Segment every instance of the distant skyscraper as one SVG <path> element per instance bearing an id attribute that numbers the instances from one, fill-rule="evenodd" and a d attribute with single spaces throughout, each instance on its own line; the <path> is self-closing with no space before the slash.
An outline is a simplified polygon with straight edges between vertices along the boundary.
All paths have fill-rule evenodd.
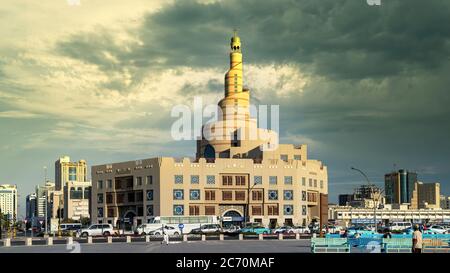
<path id="1" fill-rule="evenodd" d="M 77 162 L 70 162 L 70 156 L 64 156 L 60 158 L 55 162 L 55 189 L 59 191 L 62 190 L 66 182 L 70 181 L 77 182 L 87 182 L 87 165 L 85 160 L 81 160 Z"/>
<path id="2" fill-rule="evenodd" d="M 411 208 L 414 209 L 436 209 L 441 208 L 440 187 L 440 183 L 429 183 L 417 182 L 415 184 L 415 188 L 413 192 L 413 196 L 411 199 Z"/>
<path id="3" fill-rule="evenodd" d="M 15 185 L 3 184 L 5 185 L 0 185 L 0 206 L 1 212 L 5 215 L 7 215 L 9 219 L 13 220 L 17 215 L 17 186 Z"/>
<path id="4" fill-rule="evenodd" d="M 37 202 L 36 193 L 32 193 L 26 196 L 26 219 L 30 220 L 36 217 Z"/>
<path id="5" fill-rule="evenodd" d="M 417 181 L 417 174 L 413 172 L 409 172 L 405 170 L 400 170 L 397 172 L 393 172 L 385 175 L 385 188 L 386 204 L 397 204 L 410 203 L 413 195 L 414 186 Z"/>
<path id="6" fill-rule="evenodd" d="M 77 162 L 71 162 L 69 156 L 63 156 L 55 162 L 55 185 L 56 190 L 61 192 L 58 198 L 57 205 L 58 207 L 62 206 L 63 210 L 63 218 L 66 219 L 79 220 L 84 217 L 90 217 L 89 210 L 91 182 L 87 180 L 87 164 L 85 160 L 80 160 Z"/>

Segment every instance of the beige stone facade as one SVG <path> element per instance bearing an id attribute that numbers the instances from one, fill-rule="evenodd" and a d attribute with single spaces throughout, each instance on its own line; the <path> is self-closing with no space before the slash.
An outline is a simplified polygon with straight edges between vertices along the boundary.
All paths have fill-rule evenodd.
<path id="1" fill-rule="evenodd" d="M 206 124 L 203 129 L 208 129 L 197 142 L 196 159 L 183 158 L 179 160 L 171 157 L 159 157 L 140 160 L 92 166 L 92 223 L 116 223 L 123 218 L 132 218 L 135 225 L 147 222 L 152 216 L 195 215 L 217 215 L 225 222 L 242 223 L 246 221 L 259 222 L 266 226 L 274 227 L 286 223 L 292 225 L 306 225 L 313 221 L 327 222 L 328 186 L 327 167 L 320 161 L 307 158 L 307 145 L 278 144 L 278 133 L 267 129 L 257 128 L 257 120 L 250 117 L 250 91 L 243 87 L 242 71 L 243 67 L 241 39 L 235 35 L 231 38 L 230 67 L 225 77 L 225 96 L 218 104 L 221 114 L 218 121 Z"/>
<path id="2" fill-rule="evenodd" d="M 411 209 L 441 209 L 440 198 L 440 183 L 430 183 L 416 182 L 415 187 L 413 192 L 413 196 L 411 199 Z"/>

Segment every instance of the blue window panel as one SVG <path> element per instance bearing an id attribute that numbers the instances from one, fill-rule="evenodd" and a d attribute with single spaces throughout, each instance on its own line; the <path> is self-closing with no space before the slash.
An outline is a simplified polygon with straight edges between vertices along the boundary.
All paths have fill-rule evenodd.
<path id="1" fill-rule="evenodd" d="M 291 185 L 293 181 L 293 180 L 292 176 L 285 176 L 284 179 L 285 184 L 290 184 Z"/>
<path id="2" fill-rule="evenodd" d="M 173 191 L 173 196 L 174 200 L 183 200 L 184 198 L 184 190 L 177 189 Z"/>
<path id="3" fill-rule="evenodd" d="M 269 190 L 268 192 L 268 196 L 269 200 L 278 200 L 278 191 L 276 190 Z"/>
<path id="4" fill-rule="evenodd" d="M 213 175 L 208 175 L 207 178 L 207 184 L 215 184 L 215 176 Z"/>
<path id="5" fill-rule="evenodd" d="M 284 205 L 284 215 L 293 215 L 293 205 Z"/>
<path id="6" fill-rule="evenodd" d="M 293 191 L 291 190 L 284 190 L 284 200 L 293 200 Z"/>
<path id="7" fill-rule="evenodd" d="M 200 200 L 200 190 L 190 190 L 190 200 Z"/>
<path id="8" fill-rule="evenodd" d="M 153 199 L 153 190 L 147 190 L 147 201 L 152 201 Z"/>
<path id="9" fill-rule="evenodd" d="M 262 185 L 262 176 L 254 176 L 254 184 L 260 185 L 261 183 Z"/>
<path id="10" fill-rule="evenodd" d="M 174 179 L 175 184 L 182 184 L 183 182 L 183 175 L 176 175 L 175 174 Z"/>
<path id="11" fill-rule="evenodd" d="M 184 206 L 182 205 L 174 205 L 173 210 L 174 215 L 184 215 Z"/>
<path id="12" fill-rule="evenodd" d="M 270 176 L 269 179 L 269 184 L 277 184 L 277 176 Z"/>
<path id="13" fill-rule="evenodd" d="M 199 184 L 199 176 L 197 175 L 191 175 L 191 184 Z"/>

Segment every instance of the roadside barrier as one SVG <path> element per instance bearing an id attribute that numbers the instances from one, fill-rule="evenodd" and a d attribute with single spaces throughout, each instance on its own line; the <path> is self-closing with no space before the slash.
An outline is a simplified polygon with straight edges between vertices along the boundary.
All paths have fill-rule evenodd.
<path id="1" fill-rule="evenodd" d="M 2 242 L 3 247 L 16 246 L 48 245 L 48 246 L 64 244 L 70 245 L 77 244 L 90 244 L 103 243 L 112 244 L 122 242 L 130 243 L 139 241 L 148 243 L 151 242 L 160 241 L 162 237 L 157 235 L 131 236 L 96 236 L 95 237 L 89 236 L 84 238 L 64 237 L 31 238 L 31 237 L 11 239 L 12 238 L 5 238 Z M 190 241 L 212 241 L 217 240 L 221 241 L 226 240 L 238 241 L 261 240 L 295 240 L 308 239 L 311 237 L 298 234 L 274 234 L 241 234 L 205 234 L 197 235 L 187 234 L 171 236 L 172 240 L 185 242 Z"/>

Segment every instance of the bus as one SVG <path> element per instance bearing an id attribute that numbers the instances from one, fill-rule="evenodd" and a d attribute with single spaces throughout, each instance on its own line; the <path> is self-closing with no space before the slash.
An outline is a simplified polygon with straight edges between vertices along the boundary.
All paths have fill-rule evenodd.
<path id="1" fill-rule="evenodd" d="M 160 228 L 163 226 L 171 226 L 179 230 L 179 225 L 182 224 L 184 228 L 179 232 L 186 233 L 190 233 L 192 229 L 201 227 L 204 224 L 220 224 L 220 220 L 218 216 L 156 216 L 148 219 L 147 223 L 142 225 L 137 228 L 141 233 L 144 232 L 147 234 L 150 232 Z"/>

